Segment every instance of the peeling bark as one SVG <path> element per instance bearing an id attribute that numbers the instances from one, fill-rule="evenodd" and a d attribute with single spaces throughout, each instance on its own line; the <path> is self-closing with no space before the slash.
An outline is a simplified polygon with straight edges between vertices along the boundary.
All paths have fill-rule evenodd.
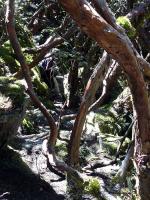
<path id="1" fill-rule="evenodd" d="M 118 63 L 114 62 L 116 63 L 111 64 L 113 65 L 109 67 L 111 68 L 109 68 L 104 80 L 103 81 L 103 87 L 101 95 L 90 107 L 89 110 L 90 111 L 96 110 L 99 107 L 103 105 L 106 100 L 109 96 L 111 92 L 111 90 L 113 87 L 117 79 L 117 76 L 118 78 L 120 72 Z"/>
<path id="2" fill-rule="evenodd" d="M 109 63 L 109 57 L 106 51 L 101 59 L 101 60 L 96 67 L 88 82 L 86 87 L 85 90 L 82 101 L 80 105 L 79 111 L 76 118 L 74 126 L 72 132 L 68 150 L 69 158 L 68 160 L 71 165 L 74 166 L 79 164 L 79 151 L 80 143 L 82 132 L 86 117 L 86 115 L 88 112 L 89 106 L 93 103 L 97 89 L 99 88 L 100 83 L 102 83 L 104 77 L 104 73 L 108 67 L 109 66 L 108 61 Z"/>

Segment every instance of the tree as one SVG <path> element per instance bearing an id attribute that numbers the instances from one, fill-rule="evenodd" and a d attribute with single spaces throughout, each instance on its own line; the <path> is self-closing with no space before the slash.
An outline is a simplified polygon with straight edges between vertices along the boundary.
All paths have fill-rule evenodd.
<path id="1" fill-rule="evenodd" d="M 134 157 L 135 164 L 137 172 L 138 180 L 138 191 L 141 198 L 146 200 L 150 198 L 149 188 L 150 180 L 149 159 L 150 149 L 150 112 L 148 98 L 148 94 L 146 88 L 145 82 L 143 76 L 141 72 L 141 65 L 139 60 L 143 60 L 142 59 L 135 49 L 131 42 L 124 32 L 115 22 L 105 1 L 92 1 L 95 6 L 95 8 L 86 1 L 85 0 L 73 1 L 60 0 L 59 2 L 62 4 L 65 9 L 72 17 L 77 23 L 83 31 L 96 40 L 100 46 L 104 48 L 107 52 L 111 54 L 116 61 L 120 64 L 125 72 L 129 83 L 133 98 L 134 114 L 134 118 L 135 122 L 134 127 L 135 142 Z M 80 133 L 79 126 L 74 134 L 75 139 L 80 137 Z"/>
<path id="2" fill-rule="evenodd" d="M 45 43 L 34 49 L 26 50 L 36 54 L 33 61 L 28 64 L 27 63 L 19 42 L 17 36 L 14 24 L 14 0 L 8 0 L 7 3 L 6 22 L 7 30 L 11 44 L 19 62 L 22 70 L 22 72 L 20 70 L 15 74 L 16 78 L 21 77 L 21 72 L 27 83 L 27 92 L 36 106 L 38 107 L 46 118 L 48 122 L 51 132 L 48 143 L 46 141 L 46 151 L 45 153 L 51 163 L 50 156 L 51 153 L 57 167 L 66 171 L 77 174 L 75 168 L 79 163 L 79 154 L 80 142 L 87 113 L 93 108 L 95 107 L 94 101 L 96 92 L 103 82 L 104 78 L 108 80 L 107 75 L 111 65 L 115 71 L 119 71 L 120 66 L 126 75 L 131 91 L 133 99 L 134 120 L 133 133 L 135 138 L 134 161 L 138 178 L 138 192 L 142 199 L 149 199 L 149 193 L 150 175 L 149 164 L 150 160 L 149 156 L 150 152 L 150 127 L 149 123 L 150 117 L 150 112 L 148 94 L 144 78 L 144 76 L 150 77 L 150 66 L 148 62 L 141 57 L 126 34 L 123 28 L 118 25 L 108 6 L 105 1 L 92 0 L 90 4 L 87 0 L 59 0 L 59 2 L 76 22 L 82 31 L 86 33 L 97 42 L 99 46 L 106 50 L 89 79 L 86 87 L 83 96 L 70 138 L 68 152 L 69 158 L 68 160 L 69 166 L 58 161 L 55 155 L 55 145 L 58 134 L 58 128 L 54 119 L 43 104 L 39 100 L 34 90 L 30 74 L 30 69 L 40 62 L 51 48 L 63 43 L 65 39 L 70 37 L 76 30 L 74 24 L 62 37 L 55 35 L 48 38 Z M 42 1 L 42 6 L 33 16 L 29 24 L 35 30 L 32 30 L 34 34 L 39 30 L 35 28 L 41 29 L 39 19 L 38 22 L 39 27 L 34 27 L 34 21 L 38 15 L 38 19 L 43 16 L 43 3 Z M 75 80 L 78 76 L 77 67 L 72 66 L 70 73 L 73 78 L 71 84 L 71 88 L 75 88 Z M 70 18 L 67 16 L 58 31 L 63 30 L 69 22 Z M 52 10 L 53 3 L 48 4 L 48 1 L 44 1 L 45 5 Z M 70 98 L 74 98 L 73 92 L 74 91 L 70 91 Z M 56 3 L 58 7 L 54 10 L 57 14 L 59 5 Z M 115 65 L 112 59 L 116 60 Z M 133 4 L 128 6 L 132 8 Z M 132 14 L 129 15 L 131 18 Z"/>

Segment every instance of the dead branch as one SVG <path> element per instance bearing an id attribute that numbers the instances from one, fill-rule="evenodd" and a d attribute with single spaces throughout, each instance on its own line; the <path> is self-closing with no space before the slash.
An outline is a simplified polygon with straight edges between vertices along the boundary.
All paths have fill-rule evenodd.
<path id="1" fill-rule="evenodd" d="M 119 179 L 119 181 L 124 181 L 125 176 L 130 163 L 132 156 L 133 158 L 134 148 L 134 143 L 132 140 L 132 142 L 125 157 L 125 159 L 124 159 L 120 168 L 116 175 L 116 177 L 120 178 Z"/>
<path id="2" fill-rule="evenodd" d="M 61 118 L 61 122 L 70 120 L 74 120 L 77 116 L 77 114 L 70 114 L 66 115 L 63 115 Z"/>
<path id="3" fill-rule="evenodd" d="M 112 165 L 117 163 L 117 160 L 115 159 L 107 163 L 99 162 L 97 162 L 91 165 L 90 167 L 92 170 L 106 166 Z"/>
<path id="4" fill-rule="evenodd" d="M 120 143 L 117 149 L 116 156 L 115 155 L 116 159 L 117 159 L 119 155 L 120 151 L 120 150 L 125 139 L 129 134 L 132 128 L 134 122 L 132 120 L 132 123 L 131 123 L 123 137 L 121 138 Z"/>
<path id="5" fill-rule="evenodd" d="M 62 172 L 66 172 L 70 174 L 75 177 L 76 180 L 79 176 L 80 179 L 81 177 L 80 173 L 76 170 L 69 166 L 65 163 L 62 161 L 60 161 L 58 160 L 54 151 L 52 152 L 51 153 L 51 148 L 49 148 L 49 145 L 47 140 L 44 140 L 42 146 L 42 152 L 45 156 L 47 158 L 47 162 L 53 167 L 57 169 Z"/>
<path id="6" fill-rule="evenodd" d="M 112 194 L 111 194 L 108 192 L 104 182 L 102 178 L 101 183 L 101 185 L 100 190 L 101 198 L 105 200 L 116 200 L 116 196 Z"/>

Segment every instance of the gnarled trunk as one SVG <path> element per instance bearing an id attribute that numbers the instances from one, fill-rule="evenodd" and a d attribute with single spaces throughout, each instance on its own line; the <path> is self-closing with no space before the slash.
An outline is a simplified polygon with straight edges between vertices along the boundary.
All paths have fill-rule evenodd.
<path id="1" fill-rule="evenodd" d="M 143 76 L 140 70 L 140 65 L 138 57 L 140 57 L 137 53 L 135 49 L 130 41 L 122 29 L 116 25 L 113 18 L 111 14 L 108 13 L 110 9 L 101 10 L 102 2 L 106 8 L 106 1 L 97 1 L 96 9 L 89 4 L 86 0 L 59 0 L 67 12 L 69 12 L 72 17 L 78 24 L 84 32 L 85 32 L 91 37 L 96 40 L 99 45 L 104 48 L 107 52 L 111 54 L 115 60 L 117 60 L 119 64 L 123 69 L 127 76 L 133 98 L 133 104 L 135 111 L 136 128 L 135 131 L 135 161 L 137 169 L 137 173 L 139 177 L 139 193 L 142 200 L 146 200 L 150 199 L 148 193 L 146 189 L 149 185 L 150 181 L 150 168 L 149 164 L 150 146 L 150 110 L 149 106 L 148 95 Z"/>

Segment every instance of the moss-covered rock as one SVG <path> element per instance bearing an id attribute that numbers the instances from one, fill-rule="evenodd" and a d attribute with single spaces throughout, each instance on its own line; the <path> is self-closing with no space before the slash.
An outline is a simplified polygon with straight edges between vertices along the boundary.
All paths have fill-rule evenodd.
<path id="1" fill-rule="evenodd" d="M 18 71 L 19 67 L 19 65 L 16 59 L 11 46 L 10 43 L 10 41 L 6 41 L 0 48 L 0 62 L 8 66 L 9 68 L 9 72 L 12 73 L 16 73 L 14 72 Z"/>
<path id="2" fill-rule="evenodd" d="M 130 90 L 127 86 L 122 92 L 117 98 L 117 99 L 112 102 L 112 103 L 101 108 L 97 114 L 96 115 L 96 122 L 98 122 L 100 131 L 101 133 L 105 134 L 122 135 L 122 134 L 126 129 L 126 127 L 128 127 L 132 120 L 131 120 L 132 106 L 132 100 Z"/>
<path id="3" fill-rule="evenodd" d="M 26 98 L 25 89 L 21 81 L 18 81 L 13 78 L 7 77 L 0 77 L 0 148 L 6 145 L 10 137 L 14 135 L 17 131 L 20 124 L 23 118 L 25 112 Z"/>
<path id="4" fill-rule="evenodd" d="M 100 132 L 100 136 L 102 140 L 102 145 L 103 151 L 107 153 L 112 156 L 117 152 L 118 147 L 120 143 L 120 140 L 124 135 L 128 129 L 132 121 L 132 100 L 130 90 L 127 86 L 118 97 L 112 103 L 101 108 L 96 114 L 95 120 L 99 127 Z M 122 154 L 129 144 L 131 135 L 129 133 L 129 138 L 125 139 L 123 145 L 122 143 L 121 152 Z"/>
<path id="5" fill-rule="evenodd" d="M 51 100 L 50 102 L 49 96 L 50 98 L 50 94 L 49 89 L 46 83 L 42 81 L 40 71 L 38 67 L 34 67 L 32 70 L 32 79 L 34 87 L 35 92 L 39 95 L 39 98 L 42 103 L 48 108 L 50 109 L 54 106 L 52 102 Z"/>
<path id="6" fill-rule="evenodd" d="M 84 188 L 85 192 L 86 193 L 93 195 L 95 197 L 97 197 L 97 199 L 100 198 L 100 183 L 98 179 L 96 178 L 91 178 L 93 179 L 89 179 L 89 180 L 85 182 L 85 190 Z"/>
<path id="7" fill-rule="evenodd" d="M 44 83 L 41 79 L 41 77 L 40 72 L 38 67 L 34 67 L 32 70 L 33 76 L 32 78 L 34 86 L 35 86 L 35 91 L 36 89 L 37 94 L 42 95 L 48 95 L 48 85 L 47 87 L 46 83 Z"/>

